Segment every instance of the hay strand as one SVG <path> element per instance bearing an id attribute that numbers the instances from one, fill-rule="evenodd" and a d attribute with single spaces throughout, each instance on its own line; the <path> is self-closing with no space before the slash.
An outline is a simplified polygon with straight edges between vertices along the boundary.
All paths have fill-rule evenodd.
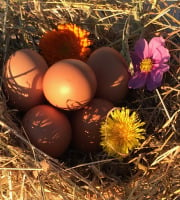
<path id="1" fill-rule="evenodd" d="M 0 102 L 0 199 L 19 200 L 44 200 L 48 199 L 57 200 L 122 200 L 158 199 L 173 200 L 180 198 L 179 173 L 180 169 L 179 122 L 179 73 L 180 69 L 179 56 L 179 21 L 177 17 L 179 12 L 178 3 L 165 1 L 130 1 L 116 0 L 108 1 L 102 0 L 98 1 L 92 0 L 73 1 L 65 0 L 57 1 L 53 0 L 39 1 L 41 0 L 24 1 L 0 0 L 0 7 L 0 53 L 1 75 Z M 24 135 L 24 131 L 18 116 L 18 111 L 9 107 L 2 88 L 2 76 L 4 64 L 13 51 L 23 48 L 30 48 L 38 51 L 38 42 L 43 33 L 56 27 L 60 23 L 74 23 L 91 32 L 90 38 L 94 41 L 92 50 L 102 46 L 110 46 L 120 51 L 131 66 L 130 52 L 133 48 L 137 39 L 144 37 L 148 40 L 155 36 L 163 35 L 171 55 L 169 72 L 165 74 L 162 85 L 156 92 L 149 92 L 142 90 L 130 91 L 126 100 L 121 104 L 139 112 L 146 124 L 147 136 L 142 145 L 122 161 L 108 156 L 103 152 L 95 154 L 82 154 L 70 149 L 63 159 L 54 159 L 32 145 Z"/>

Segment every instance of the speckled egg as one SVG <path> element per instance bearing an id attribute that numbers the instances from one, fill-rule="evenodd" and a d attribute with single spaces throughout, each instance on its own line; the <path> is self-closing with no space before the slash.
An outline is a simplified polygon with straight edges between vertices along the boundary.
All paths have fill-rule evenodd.
<path id="1" fill-rule="evenodd" d="M 94 73 L 92 69 L 84 62 L 80 60 L 72 59 L 64 59 L 52 65 L 47 71 L 44 77 L 43 82 L 43 88 L 44 94 L 48 101 L 53 105 L 59 108 L 66 110 L 74 110 L 82 108 L 84 106 L 94 97 L 97 85 L 96 78 Z"/>
<path id="2" fill-rule="evenodd" d="M 116 50 L 114 48 L 108 47 L 101 47 L 94 51 L 90 56 L 87 61 L 88 65 L 92 68 L 95 73 L 97 81 L 97 85 L 96 96 L 97 97 L 103 98 L 113 102 L 115 104 L 120 103 L 125 97 L 128 91 L 128 82 L 129 80 L 128 67 L 124 59 L 120 53 Z"/>
<path id="3" fill-rule="evenodd" d="M 48 67 L 43 57 L 37 53 L 37 52 L 30 49 L 21 49 L 12 54 L 7 61 L 4 67 L 3 80 L 4 91 L 6 95 L 8 103 L 13 107 L 18 109 L 21 110 L 25 111 L 38 104 L 41 104 L 43 100 L 44 96 L 43 97 L 42 80 L 44 75 Z"/>
<path id="4" fill-rule="evenodd" d="M 77 149 L 83 152 L 96 152 L 100 150 L 100 142 L 101 138 L 100 133 L 100 127 L 103 120 L 105 120 L 106 115 L 111 108 L 113 108 L 113 104 L 109 101 L 104 99 L 98 98 L 94 98 L 90 103 L 83 108 L 72 113 L 71 121 L 72 131 L 72 145 Z"/>
<path id="5" fill-rule="evenodd" d="M 49 155 L 53 157 L 58 157 L 62 155 L 68 148 L 71 141 L 71 126 L 69 121 L 65 114 L 51 106 L 47 105 L 39 105 L 30 109 L 24 116 L 22 122 L 23 122 L 23 126 L 28 137 L 31 143 L 38 148 Z"/>

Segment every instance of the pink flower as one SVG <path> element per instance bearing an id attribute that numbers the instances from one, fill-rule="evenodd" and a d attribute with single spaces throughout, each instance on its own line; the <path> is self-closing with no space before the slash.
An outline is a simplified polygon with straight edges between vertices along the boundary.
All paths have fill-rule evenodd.
<path id="1" fill-rule="evenodd" d="M 134 74 L 131 78 L 129 82 L 129 88 L 134 88 L 132 89 L 141 88 L 145 86 L 146 86 L 147 90 L 151 91 L 155 89 L 160 86 L 162 81 L 163 75 L 163 73 L 169 70 L 169 65 L 165 63 L 167 63 L 170 57 L 170 56 L 169 52 L 167 48 L 165 48 L 165 40 L 161 37 L 155 37 L 150 40 L 149 45 L 148 42 L 144 39 L 140 39 L 136 42 L 135 47 L 135 52 L 132 53 L 131 58 L 132 56 L 132 61 L 134 68 Z"/>

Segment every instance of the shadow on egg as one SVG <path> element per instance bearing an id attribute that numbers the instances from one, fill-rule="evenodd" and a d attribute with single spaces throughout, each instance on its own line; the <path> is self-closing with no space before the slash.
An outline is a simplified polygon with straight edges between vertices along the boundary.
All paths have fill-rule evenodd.
<path id="1" fill-rule="evenodd" d="M 106 99 L 116 104 L 120 103 L 125 97 L 128 91 L 128 80 L 129 82 L 128 66 L 125 60 L 122 55 L 118 51 L 113 48 L 109 47 L 101 47 L 92 52 L 91 54 L 87 61 L 88 65 L 92 68 L 95 73 L 97 81 L 97 88 L 95 97 L 96 96 L 97 97 Z"/>
<path id="2" fill-rule="evenodd" d="M 32 129 L 37 130 L 39 130 L 34 138 L 30 136 L 30 140 L 35 144 L 42 147 L 41 144 L 49 144 L 51 145 L 56 143 L 56 140 L 58 140 L 60 136 L 58 133 L 58 131 L 57 127 L 55 127 L 52 121 L 47 118 L 45 120 L 43 115 L 42 117 L 40 112 L 37 112 L 35 115 L 35 117 L 32 123 Z M 46 130 L 51 130 L 51 133 L 50 133 Z"/>
<path id="3" fill-rule="evenodd" d="M 82 109 L 80 110 L 74 111 L 74 112 L 71 119 L 73 135 L 72 145 L 77 149 L 84 152 L 96 152 L 100 150 L 101 149 L 100 144 L 101 137 L 100 132 L 100 127 L 102 122 L 105 118 L 108 111 L 113 107 L 112 103 L 106 100 L 98 98 L 94 98 L 89 104 Z"/>
<path id="4" fill-rule="evenodd" d="M 6 75 L 7 73 L 9 77 L 5 77 L 4 80 L 4 91 L 7 97 L 8 103 L 12 106 L 16 107 L 18 109 L 23 110 L 27 110 L 36 105 L 42 102 L 43 98 L 43 93 L 41 88 L 39 89 L 37 89 L 37 85 L 41 84 L 42 80 L 42 73 L 39 73 L 34 76 L 33 80 L 31 80 L 28 84 L 28 79 L 25 78 L 25 76 L 31 76 L 31 72 L 32 73 L 37 70 L 37 67 L 34 67 L 27 71 L 23 73 L 13 76 L 11 69 L 9 64 L 7 67 L 6 65 Z M 24 87 L 19 84 L 18 83 L 18 79 L 23 81 L 23 84 L 28 86 L 30 87 Z"/>
<path id="5" fill-rule="evenodd" d="M 80 101 L 82 102 L 70 99 L 67 99 L 66 103 L 66 107 L 62 109 L 66 110 L 70 110 L 69 111 L 73 110 L 77 110 L 80 109 L 86 105 L 90 100 L 88 99 L 89 100 Z"/>
<path id="6" fill-rule="evenodd" d="M 30 49 L 20 49 L 13 53 L 6 62 L 4 66 L 3 79 L 3 88 L 9 104 L 10 105 L 20 110 L 21 110 L 25 111 L 38 104 L 41 104 L 43 99 L 42 80 L 45 73 L 48 67 L 47 64 L 42 56 L 35 51 L 34 51 Z"/>
<path id="7" fill-rule="evenodd" d="M 38 148 L 49 155 L 55 157 L 59 157 L 66 150 L 70 143 L 71 137 L 71 129 L 70 124 L 67 118 L 63 113 L 48 105 L 39 105 L 34 107 L 27 112 L 23 118 L 23 126 L 31 143 Z"/>

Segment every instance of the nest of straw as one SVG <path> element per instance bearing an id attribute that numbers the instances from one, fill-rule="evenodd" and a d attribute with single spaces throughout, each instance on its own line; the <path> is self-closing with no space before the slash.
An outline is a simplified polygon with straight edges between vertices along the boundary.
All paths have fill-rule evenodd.
<path id="1" fill-rule="evenodd" d="M 23 137 L 23 129 L 16 110 L 8 108 L 6 104 L 6 100 L 1 86 L 0 91 L 0 192 L 0 199 L 21 200 L 38 200 L 43 199 L 62 200 L 71 200 L 75 199 L 82 200 L 96 199 L 100 200 L 121 199 L 135 200 L 146 199 L 161 199 L 174 200 L 180 197 L 179 173 L 180 169 L 179 122 L 179 104 L 178 100 L 179 90 L 178 74 L 180 70 L 179 67 L 179 49 L 178 42 L 179 34 L 178 7 L 177 2 L 168 5 L 168 2 L 162 1 L 125 1 L 119 0 L 107 1 L 103 0 L 97 1 L 94 0 L 72 1 L 67 0 L 63 1 L 48 0 L 44 1 L 36 0 L 28 1 L 26 0 L 22 1 L 0 0 L 0 54 L 1 74 L 3 71 L 3 65 L 12 52 L 22 48 L 31 48 L 38 51 L 38 40 L 45 31 L 53 29 L 60 23 L 74 23 L 86 29 L 91 32 L 91 37 L 94 42 L 92 49 L 102 46 L 112 46 L 122 53 L 128 62 L 130 62 L 129 52 L 138 38 L 142 35 L 147 39 L 157 35 L 163 35 L 165 39 L 171 55 L 170 65 L 171 69 L 165 75 L 162 86 L 155 92 L 150 93 L 142 90 L 131 91 L 125 102 L 126 106 L 138 111 L 146 123 L 147 134 L 144 143 L 129 156 L 122 161 L 115 158 L 109 158 L 103 151 L 93 156 L 92 154 L 86 155 L 69 150 L 65 159 L 59 160 L 50 157 L 31 145 L 29 141 Z"/>

